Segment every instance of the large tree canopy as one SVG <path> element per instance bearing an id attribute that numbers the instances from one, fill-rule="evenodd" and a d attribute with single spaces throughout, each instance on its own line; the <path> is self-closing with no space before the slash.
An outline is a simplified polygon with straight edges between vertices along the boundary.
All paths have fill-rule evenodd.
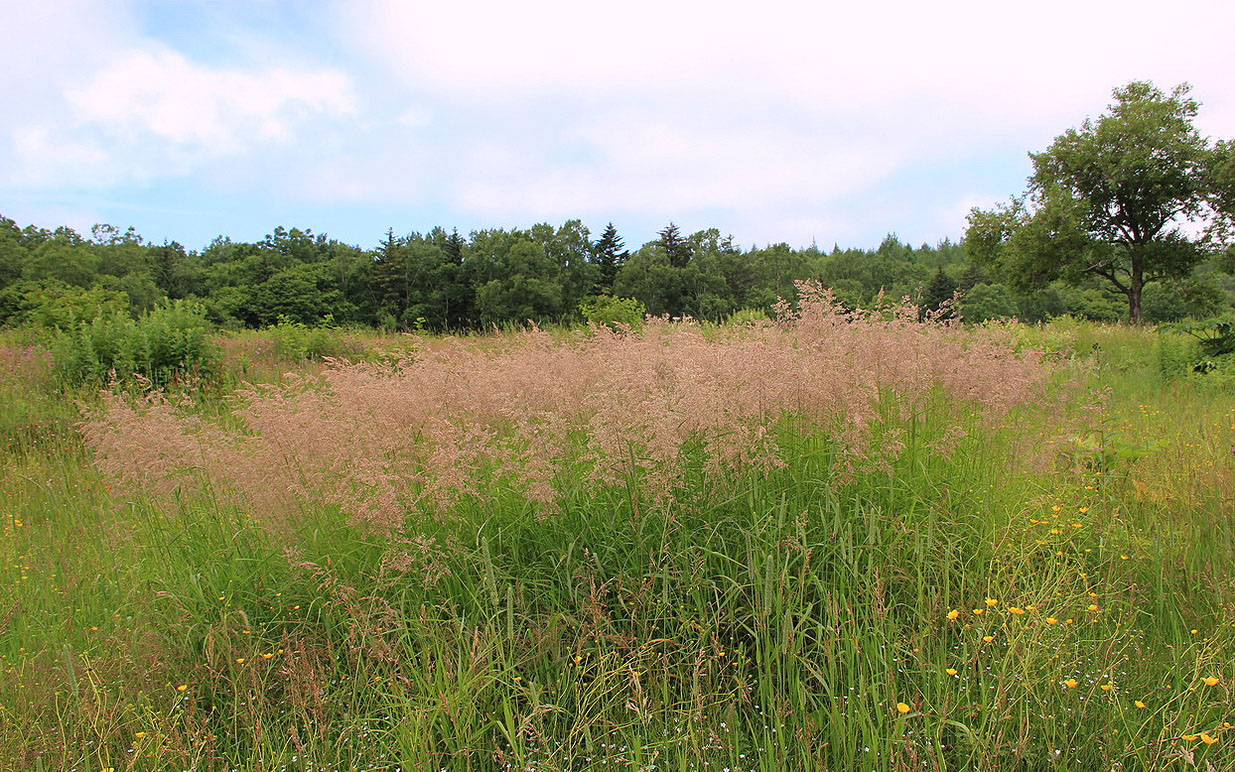
<path id="1" fill-rule="evenodd" d="M 1137 81 L 1116 90 L 1107 114 L 1058 136 L 1046 151 L 1030 154 L 1034 168 L 1026 194 L 990 211 L 971 210 L 966 245 L 971 256 L 995 266 L 1009 281 L 1023 289 L 1039 287 L 1059 278 L 1077 281 L 1086 275 L 1098 276 L 1127 298 L 1130 320 L 1141 322 L 1143 289 L 1150 282 L 1187 275 L 1204 255 L 1207 238 L 1222 232 L 1216 225 L 1230 220 L 1230 196 L 1225 194 L 1220 178 L 1229 171 L 1224 161 L 1225 144 L 1215 145 L 1200 135 L 1193 123 L 1199 104 L 1188 96 L 1188 84 L 1178 86 L 1168 95 L 1149 83 Z"/>

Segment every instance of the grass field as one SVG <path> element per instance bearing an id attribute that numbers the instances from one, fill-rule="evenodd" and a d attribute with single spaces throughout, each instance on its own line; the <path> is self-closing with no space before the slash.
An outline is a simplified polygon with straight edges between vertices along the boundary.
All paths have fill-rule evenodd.
<path id="1" fill-rule="evenodd" d="M 59 388 L 38 345 L 9 332 L 0 346 L 0 770 L 338 770 L 1235 769 L 1235 391 L 1194 376 L 1162 374 L 1159 336 L 1148 330 L 1075 324 L 967 329 L 923 327 L 905 320 L 841 322 L 824 307 L 782 326 L 745 329 L 651 327 L 641 335 L 527 332 L 459 340 L 357 339 L 344 342 L 359 365 L 326 364 L 252 333 L 227 339 L 223 378 L 156 397 Z"/>

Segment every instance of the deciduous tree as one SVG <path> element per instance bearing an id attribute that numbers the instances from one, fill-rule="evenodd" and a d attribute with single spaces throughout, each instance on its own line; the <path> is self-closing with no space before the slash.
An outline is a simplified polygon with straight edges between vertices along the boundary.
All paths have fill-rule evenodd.
<path id="1" fill-rule="evenodd" d="M 1087 275 L 1099 276 L 1127 298 L 1129 319 L 1138 324 L 1142 317 L 1142 295 L 1146 284 L 1167 278 L 1186 276 L 1204 255 L 1206 243 L 1198 232 L 1229 216 L 1228 203 L 1218 195 L 1218 175 L 1227 171 L 1217 154 L 1224 146 L 1211 144 L 1193 125 L 1199 107 L 1184 83 L 1166 94 L 1148 82 L 1135 81 L 1115 90 L 1107 113 L 1057 137 L 1046 151 L 1030 154 L 1034 168 L 1026 194 L 990 211 L 971 210 L 966 246 L 974 257 L 999 267 L 1006 280 L 1023 289 L 1042 286 L 1059 277 L 1075 281 Z"/>

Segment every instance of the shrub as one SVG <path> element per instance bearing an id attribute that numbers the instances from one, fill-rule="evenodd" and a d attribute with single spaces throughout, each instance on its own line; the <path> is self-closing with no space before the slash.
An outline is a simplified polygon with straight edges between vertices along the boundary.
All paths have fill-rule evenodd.
<path id="1" fill-rule="evenodd" d="M 1160 336 L 1156 346 L 1156 353 L 1159 372 L 1165 377 L 1170 378 L 1183 376 L 1190 372 L 1202 356 L 1198 342 L 1185 336 L 1164 334 Z"/>
<path id="2" fill-rule="evenodd" d="M 960 310 L 965 322 L 980 323 L 992 320 L 1014 318 L 1018 312 L 1016 300 L 1010 288 L 1002 284 L 980 284 L 975 286 L 962 298 Z"/>
<path id="3" fill-rule="evenodd" d="M 367 346 L 355 336 L 341 331 L 334 326 L 332 317 L 327 316 L 322 326 L 310 327 L 299 321 L 282 316 L 277 324 L 265 330 L 273 339 L 275 353 L 283 359 L 297 361 L 322 361 L 328 358 L 356 360 L 366 358 L 369 352 Z"/>
<path id="4" fill-rule="evenodd" d="M 578 309 L 588 323 L 598 326 L 604 326 L 614 330 L 624 327 L 628 329 L 642 329 L 647 312 L 644 305 L 638 299 L 603 295 L 598 295 L 583 303 Z"/>
<path id="5" fill-rule="evenodd" d="M 119 312 L 104 313 L 57 334 L 52 344 L 55 373 L 62 381 L 73 384 L 91 381 L 102 383 L 114 376 L 122 379 L 136 375 L 160 386 L 183 376 L 213 377 L 217 370 L 218 351 L 208 338 L 214 329 L 206 318 L 206 309 L 196 302 L 177 300 L 160 306 L 136 319 Z"/>
<path id="6" fill-rule="evenodd" d="M 736 311 L 727 318 L 726 323 L 732 326 L 753 326 L 770 320 L 766 310 L 759 308 L 744 308 Z"/>
<path id="7" fill-rule="evenodd" d="M 1225 373 L 1232 369 L 1230 363 L 1235 357 L 1235 321 L 1228 319 L 1213 319 L 1202 322 L 1185 322 L 1163 325 L 1159 328 L 1160 332 L 1180 332 L 1194 339 L 1193 348 L 1196 354 L 1192 360 L 1191 370 L 1198 373 L 1207 373 L 1212 372 Z"/>
<path id="8" fill-rule="evenodd" d="M 95 287 L 88 289 L 70 286 L 54 279 L 40 282 L 20 282 L 4 289 L 0 294 L 0 320 L 5 320 L 12 324 L 23 324 L 52 329 L 69 329 L 103 315 L 127 314 L 130 306 L 129 297 L 124 292 Z"/>

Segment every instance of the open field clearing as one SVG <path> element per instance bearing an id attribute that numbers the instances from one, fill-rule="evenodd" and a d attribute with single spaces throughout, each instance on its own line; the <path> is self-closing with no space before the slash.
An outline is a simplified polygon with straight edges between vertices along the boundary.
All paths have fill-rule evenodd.
<path id="1" fill-rule="evenodd" d="M 1176 341 L 1144 329 L 1074 323 L 977 327 L 919 324 L 911 311 L 849 317 L 806 286 L 800 309 L 770 323 L 725 327 L 652 323 L 640 333 L 534 330 L 463 339 L 391 337 L 339 342 L 353 363 L 282 351 L 255 332 L 224 340 L 221 378 L 165 390 L 61 386 L 46 350 L 11 333 L 0 344 L 0 770 L 702 770 L 871 769 L 1086 770 L 1235 769 L 1235 392 L 1229 383 L 1168 368 Z"/>

